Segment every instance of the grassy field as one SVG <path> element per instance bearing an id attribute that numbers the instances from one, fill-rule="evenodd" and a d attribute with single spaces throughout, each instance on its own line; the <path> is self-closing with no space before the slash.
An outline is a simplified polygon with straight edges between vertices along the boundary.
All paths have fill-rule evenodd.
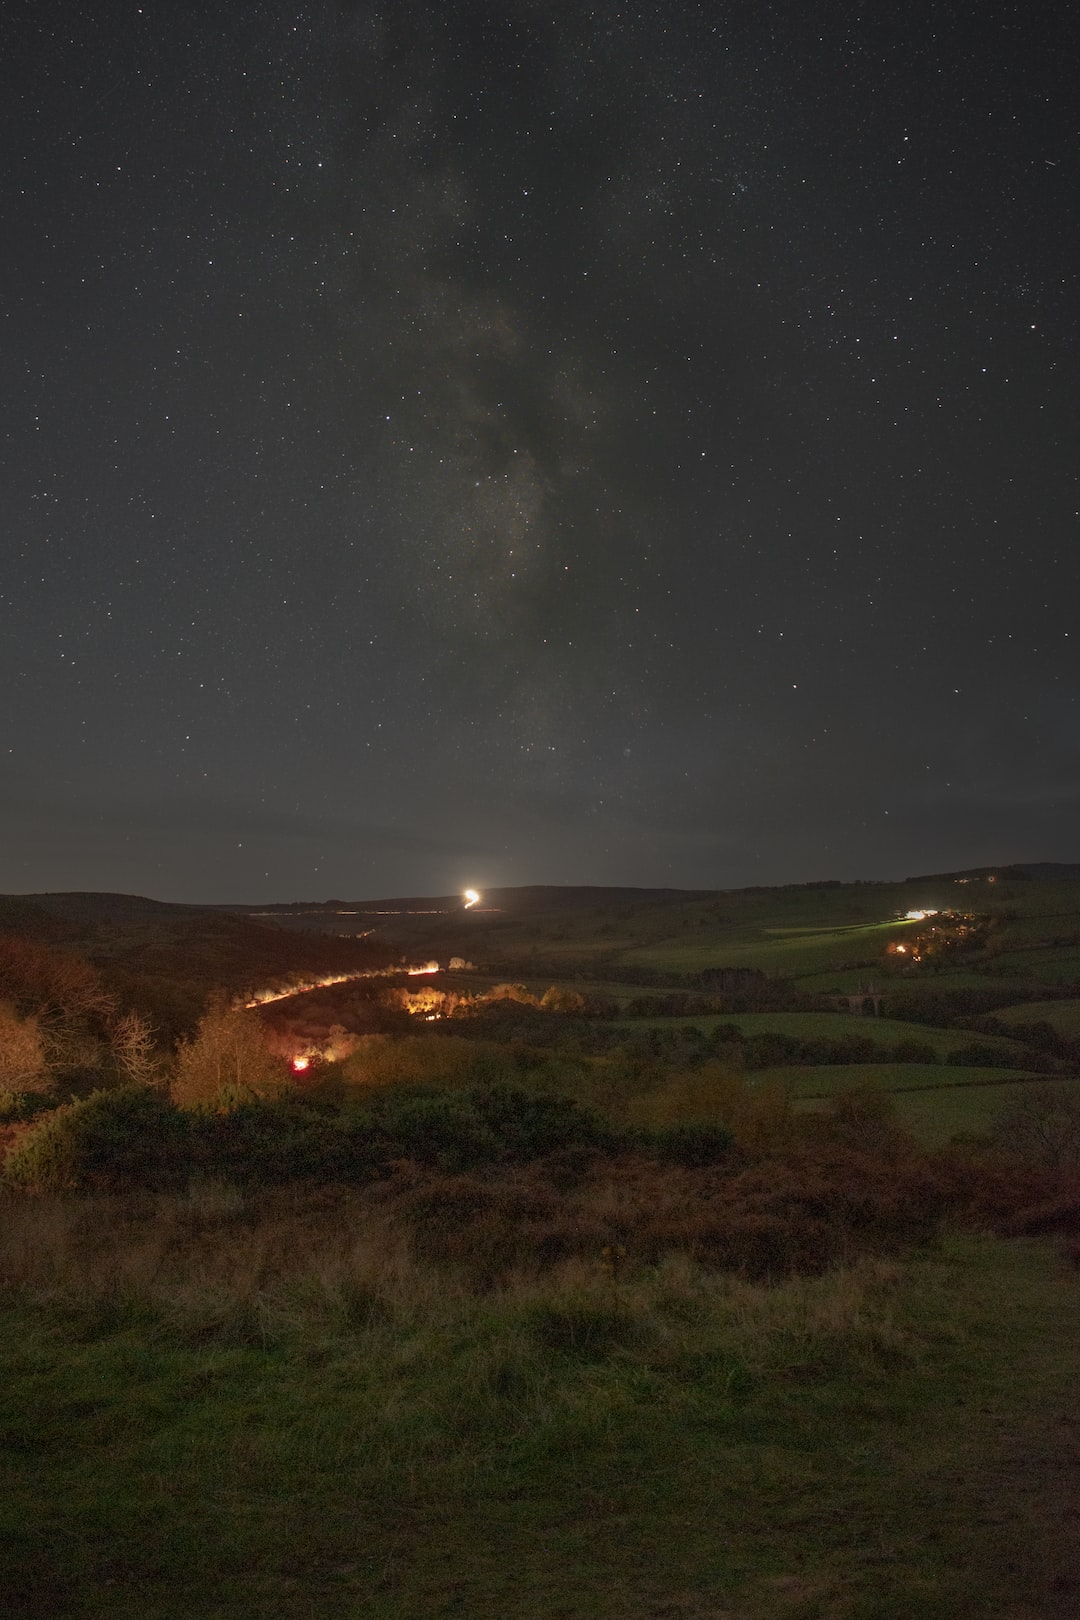
<path id="1" fill-rule="evenodd" d="M 943 1146 L 959 1135 L 989 1133 L 1002 1112 L 1031 1094 L 1031 1085 L 1075 1093 L 1080 1084 L 1075 1078 L 1048 1081 L 1043 1077 L 1028 1077 L 1021 1081 L 1002 1076 L 1002 1071 L 982 1071 L 984 1078 L 977 1084 L 960 1083 L 931 1091 L 894 1091 L 893 1100 L 896 1121 L 912 1133 L 918 1141 L 931 1148 Z"/>
<path id="2" fill-rule="evenodd" d="M 918 1090 L 934 1097 L 947 1090 L 994 1087 L 1009 1082 L 1046 1079 L 1020 1069 L 984 1068 L 972 1066 L 927 1065 L 898 1063 L 868 1065 L 774 1066 L 754 1071 L 747 1076 L 748 1083 L 758 1087 L 771 1083 L 782 1084 L 792 1098 L 830 1098 L 846 1092 L 867 1090 L 894 1093 Z"/>
<path id="3" fill-rule="evenodd" d="M 749 1037 L 772 1032 L 807 1040 L 853 1038 L 871 1040 L 882 1046 L 914 1041 L 930 1046 L 940 1059 L 977 1039 L 979 1043 L 999 1050 L 1004 1055 L 1021 1053 L 1020 1044 L 1004 1037 L 975 1035 L 965 1030 L 945 1030 L 905 1021 L 836 1012 L 779 1012 L 739 1013 L 680 1018 L 615 1020 L 616 1026 L 628 1029 L 647 1027 L 663 1028 L 694 1027 L 710 1032 L 719 1026 L 734 1025 Z"/>
<path id="4" fill-rule="evenodd" d="M 1021 951 L 1005 952 L 994 959 L 994 970 L 1004 975 L 1028 978 L 1047 984 L 1067 984 L 1080 979 L 1080 947 L 1072 946 L 1060 948 L 1033 946 Z"/>
<path id="5" fill-rule="evenodd" d="M 927 1068 L 914 1065 L 884 1065 L 860 1068 L 839 1065 L 815 1070 L 781 1067 L 760 1071 L 760 1084 L 769 1081 L 783 1085 L 799 1110 L 823 1108 L 828 1100 L 851 1090 L 888 1092 L 896 1122 L 909 1132 L 926 1148 L 943 1147 L 957 1136 L 988 1133 L 1003 1110 L 1024 1097 L 1032 1086 L 1076 1090 L 1080 1083 L 1077 1079 L 1047 1080 L 1045 1076 L 995 1069 L 961 1068 Z"/>
<path id="6" fill-rule="evenodd" d="M 836 929 L 814 927 L 802 933 L 790 930 L 763 930 L 750 941 L 725 943 L 721 953 L 711 941 L 668 942 L 625 952 L 621 961 L 676 972 L 697 972 L 714 965 L 757 968 L 773 975 L 795 978 L 834 967 L 840 969 L 881 962 L 888 943 L 911 932 L 911 925 L 892 920 Z"/>
<path id="7" fill-rule="evenodd" d="M 1080 1000 L 1065 999 L 1042 1002 L 1031 1002 L 999 1010 L 996 1016 L 1006 1023 L 1022 1023 L 1047 1022 L 1064 1037 L 1080 1040 Z"/>
<path id="8" fill-rule="evenodd" d="M 310 1216 L 295 1222 L 288 1264 L 223 1196 L 216 1211 L 161 1208 L 135 1230 L 104 1220 L 96 1262 L 72 1270 L 72 1229 L 84 1215 L 61 1202 L 5 1221 L 3 1262 L 22 1287 L 5 1289 L 0 1317 L 4 1486 L 0 1499 L 0 1570 L 5 1612 L 21 1620 L 316 1620 L 505 1620 L 978 1620 L 1065 1620 L 1080 1588 L 1069 1443 L 1080 1339 L 1080 1289 L 1048 1245 L 960 1237 L 907 1263 L 869 1259 L 844 1272 L 765 1288 L 701 1272 L 683 1260 L 613 1279 L 597 1264 L 479 1296 L 409 1262 L 385 1234 L 366 1232 L 326 1249 Z M 170 1226 L 169 1259 L 154 1245 Z"/>

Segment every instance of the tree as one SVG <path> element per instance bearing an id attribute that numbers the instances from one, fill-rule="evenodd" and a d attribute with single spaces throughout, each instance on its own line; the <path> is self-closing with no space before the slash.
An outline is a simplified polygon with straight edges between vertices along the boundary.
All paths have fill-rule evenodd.
<path id="1" fill-rule="evenodd" d="M 83 1058 L 87 1044 L 98 1041 L 115 1009 L 115 1002 L 102 983 L 95 969 L 83 958 L 13 936 L 0 936 L 0 998 L 11 1004 L 17 1017 L 35 1019 L 46 1063 L 56 1066 Z"/>
<path id="2" fill-rule="evenodd" d="M 149 1084 L 155 1077 L 157 1069 L 153 1028 L 149 1020 L 136 1011 L 131 1011 L 114 1020 L 110 1030 L 110 1045 L 115 1066 L 127 1081 L 136 1084 Z"/>
<path id="3" fill-rule="evenodd" d="M 194 1037 L 178 1044 L 176 1073 L 171 1088 L 172 1099 L 181 1106 L 189 1107 L 212 1102 L 221 1092 L 246 1092 L 259 1096 L 274 1095 L 290 1082 L 287 1063 L 268 1049 L 259 1018 L 250 1012 L 230 1010 L 224 1003 L 216 1003 L 202 1018 Z"/>
<path id="4" fill-rule="evenodd" d="M 574 1015 L 583 1013 L 585 1009 L 585 999 L 580 993 L 566 988 L 551 986 L 544 993 L 540 1000 L 540 1006 L 548 1010 L 564 1014 Z"/>
<path id="5" fill-rule="evenodd" d="M 49 1082 L 42 1045 L 36 1020 L 32 1018 L 20 1019 L 10 1003 L 0 1003 L 0 1090 L 16 1093 L 46 1090 Z"/>

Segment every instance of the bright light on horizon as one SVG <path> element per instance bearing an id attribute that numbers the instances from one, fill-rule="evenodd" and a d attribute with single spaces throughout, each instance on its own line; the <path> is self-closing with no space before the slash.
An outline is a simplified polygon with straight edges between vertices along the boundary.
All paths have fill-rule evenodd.
<path id="1" fill-rule="evenodd" d="M 478 904 L 482 897 L 480 893 L 472 888 L 468 888 L 463 892 L 464 909 L 469 909 Z"/>

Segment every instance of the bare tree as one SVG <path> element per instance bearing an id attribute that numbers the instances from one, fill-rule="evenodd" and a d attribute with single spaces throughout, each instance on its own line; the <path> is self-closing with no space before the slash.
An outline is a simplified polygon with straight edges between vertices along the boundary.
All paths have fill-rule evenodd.
<path id="1" fill-rule="evenodd" d="M 115 1018 L 110 1029 L 110 1047 L 116 1067 L 132 1084 L 150 1084 L 156 1076 L 157 1066 L 153 1026 L 147 1018 L 134 1010 Z"/>

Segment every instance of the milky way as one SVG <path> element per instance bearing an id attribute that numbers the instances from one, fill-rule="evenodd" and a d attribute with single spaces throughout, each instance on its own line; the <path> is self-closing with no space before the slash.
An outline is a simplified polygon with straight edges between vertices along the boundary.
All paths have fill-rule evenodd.
<path id="1" fill-rule="evenodd" d="M 1076 23 L 990 3 L 969 16 L 928 4 L 881 16 L 857 6 L 487 4 L 82 6 L 14 7 L 2 72 L 7 212 L 3 568 L 0 577 L 0 675 L 7 701 L 0 889 L 121 888 L 206 900 L 446 891 L 465 882 L 741 883 L 898 874 L 1012 859 L 1074 859 L 1078 800 L 1077 246 Z"/>

